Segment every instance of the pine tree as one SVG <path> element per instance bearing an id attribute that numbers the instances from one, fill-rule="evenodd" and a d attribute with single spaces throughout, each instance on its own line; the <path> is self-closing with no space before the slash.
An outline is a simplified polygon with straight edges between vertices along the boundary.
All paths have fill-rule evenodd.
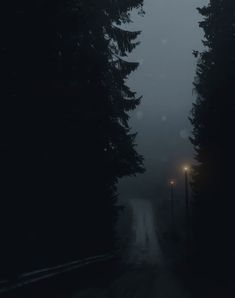
<path id="1" fill-rule="evenodd" d="M 4 181 L 2 190 L 1 219 L 5 240 L 5 250 L 2 255 L 6 261 L 6 269 L 11 270 L 8 260 L 14 256 L 13 267 L 17 270 L 26 270 L 64 261 L 113 249 L 114 234 L 113 230 L 118 210 L 116 184 L 119 178 L 143 171 L 143 158 L 135 151 L 135 134 L 131 133 L 128 123 L 128 112 L 134 109 L 140 103 L 140 99 L 126 84 L 127 76 L 137 68 L 138 64 L 125 61 L 125 57 L 138 45 L 137 38 L 140 32 L 131 32 L 120 29 L 122 23 L 130 22 L 130 11 L 135 8 L 142 10 L 142 0 L 120 1 L 116 2 L 109 0 L 96 1 L 92 0 L 86 1 L 60 0 L 62 1 L 41 1 L 13 3 L 3 12 L 4 46 L 3 72 L 5 79 L 3 100 L 1 105 L 3 136 L 1 143 L 4 153 L 2 170 Z"/>
<path id="2" fill-rule="evenodd" d="M 193 107 L 192 113 L 193 137 L 191 140 L 195 148 L 197 165 L 194 167 L 192 187 L 193 185 L 195 203 L 194 210 L 194 224 L 196 244 L 201 256 L 204 255 L 207 263 L 218 265 L 223 263 L 228 265 L 228 260 L 235 261 L 234 249 L 235 240 L 233 235 L 234 221 L 234 216 L 233 216 L 235 205 L 233 198 L 233 190 L 234 170 L 235 162 L 233 157 L 235 149 L 235 144 L 233 140 L 234 121 L 233 120 L 235 107 L 234 98 L 235 66 L 235 5 L 234 1 L 228 0 L 217 1 L 211 0 L 207 6 L 198 9 L 204 20 L 200 23 L 200 27 L 203 28 L 205 35 L 204 43 L 205 49 L 199 56 L 197 68 L 197 72 L 194 85 L 197 95 L 197 100 Z"/>

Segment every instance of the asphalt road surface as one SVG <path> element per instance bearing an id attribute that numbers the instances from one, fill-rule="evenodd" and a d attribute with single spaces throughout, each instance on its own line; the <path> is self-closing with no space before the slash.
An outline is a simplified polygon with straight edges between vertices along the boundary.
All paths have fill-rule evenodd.
<path id="1" fill-rule="evenodd" d="M 187 298 L 191 297 L 187 289 L 183 286 L 178 278 L 171 273 L 169 268 L 167 268 L 160 246 L 155 226 L 154 214 L 151 205 L 149 201 L 141 200 L 138 199 L 131 202 L 133 213 L 133 232 L 134 234 L 133 241 L 130 245 L 129 257 L 127 258 L 130 268 L 105 289 L 91 288 L 74 294 L 72 298 Z"/>

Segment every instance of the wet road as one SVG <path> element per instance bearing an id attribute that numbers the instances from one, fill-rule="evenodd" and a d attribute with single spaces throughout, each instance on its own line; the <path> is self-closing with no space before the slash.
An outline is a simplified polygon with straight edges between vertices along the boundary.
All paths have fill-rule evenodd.
<path id="1" fill-rule="evenodd" d="M 155 226 L 154 214 L 151 203 L 149 201 L 137 199 L 130 202 L 133 212 L 133 238 L 132 243 L 130 243 L 128 263 L 131 269 L 128 270 L 113 282 L 105 289 L 89 289 L 74 294 L 73 298 L 189 298 L 191 296 L 175 275 L 173 275 L 167 267 L 161 250 L 160 245 Z"/>
<path id="2" fill-rule="evenodd" d="M 190 298 L 191 296 L 178 279 L 163 268 L 159 268 L 154 266 L 154 267 L 137 268 L 137 269 L 128 271 L 110 285 L 107 289 L 103 290 L 99 289 L 89 289 L 82 292 L 79 292 L 74 295 L 73 298 Z"/>

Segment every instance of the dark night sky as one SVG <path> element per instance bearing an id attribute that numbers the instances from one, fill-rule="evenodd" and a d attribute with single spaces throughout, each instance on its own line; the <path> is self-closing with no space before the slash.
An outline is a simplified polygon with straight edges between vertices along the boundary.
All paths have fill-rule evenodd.
<path id="1" fill-rule="evenodd" d="M 182 175 L 182 164 L 191 163 L 193 158 L 193 149 L 188 139 L 191 129 L 190 123 L 188 119 L 192 107 L 192 103 L 195 99 L 192 82 L 195 74 L 196 60 L 192 54 L 192 50 L 200 50 L 202 46 L 201 40 L 203 36 L 198 24 L 200 17 L 196 8 L 207 4 L 207 0 L 145 0 L 144 9 L 146 13 L 143 18 L 134 12 L 132 18 L 134 24 L 128 25 L 128 29 L 142 31 L 140 38 L 141 44 L 128 59 L 140 62 L 140 67 L 129 79 L 129 85 L 143 97 L 141 105 L 132 113 L 130 122 L 133 131 L 138 131 L 137 143 L 139 152 L 145 156 L 146 173 L 135 178 L 124 178 L 119 185 L 119 190 L 122 199 L 128 196 L 149 197 L 155 197 L 164 192 L 169 179 L 174 178 L 181 183 Z"/>

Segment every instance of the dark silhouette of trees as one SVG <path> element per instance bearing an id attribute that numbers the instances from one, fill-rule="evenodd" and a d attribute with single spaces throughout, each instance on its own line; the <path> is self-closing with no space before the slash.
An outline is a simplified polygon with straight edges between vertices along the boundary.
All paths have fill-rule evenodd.
<path id="1" fill-rule="evenodd" d="M 114 236 L 113 228 L 118 214 L 116 184 L 119 178 L 143 172 L 143 158 L 135 150 L 135 134 L 131 133 L 128 123 L 128 112 L 134 109 L 140 103 L 140 99 L 126 84 L 127 76 L 137 68 L 138 64 L 125 61 L 125 56 L 139 44 L 136 40 L 140 32 L 131 32 L 121 29 L 120 24 L 130 22 L 130 11 L 136 7 L 142 13 L 142 0 L 119 1 L 115 2 L 110 0 L 94 1 L 73 0 L 47 1 L 16 1 L 4 4 L 1 13 L 2 41 L 3 39 L 1 71 L 3 77 L 0 116 L 1 126 L 1 206 L 1 274 L 12 274 L 84 256 L 113 250 Z"/>
<path id="2" fill-rule="evenodd" d="M 192 113 L 193 135 L 192 142 L 195 148 L 197 164 L 194 168 L 193 176 L 194 204 L 194 222 L 195 242 L 199 255 L 203 262 L 217 269 L 225 266 L 228 268 L 230 263 L 234 265 L 235 257 L 235 241 L 234 232 L 235 222 L 234 218 L 235 202 L 233 197 L 234 173 L 235 163 L 234 159 L 235 143 L 233 139 L 234 131 L 234 112 L 235 108 L 234 97 L 235 67 L 235 5 L 234 1 L 228 0 L 219 1 L 211 0 L 207 6 L 198 9 L 200 13 L 204 18 L 200 25 L 205 34 L 204 44 L 205 49 L 202 53 L 194 52 L 194 56 L 198 57 L 197 72 L 194 85 L 197 95 L 197 100 L 193 107 Z"/>

